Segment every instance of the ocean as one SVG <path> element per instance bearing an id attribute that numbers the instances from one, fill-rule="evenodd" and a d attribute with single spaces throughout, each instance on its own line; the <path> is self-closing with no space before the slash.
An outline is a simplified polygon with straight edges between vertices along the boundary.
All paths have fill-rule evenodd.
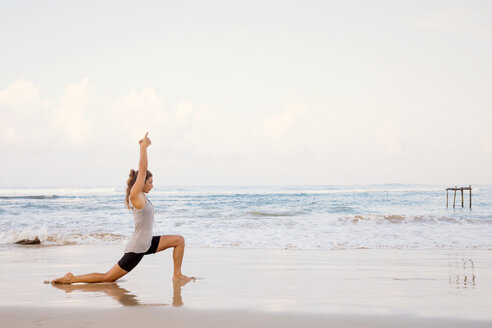
<path id="1" fill-rule="evenodd" d="M 154 235 L 178 234 L 184 236 L 188 247 L 209 247 L 279 249 L 370 249 L 388 248 L 411 249 L 492 249 L 492 185 L 472 186 L 472 210 L 468 208 L 468 192 L 464 194 L 465 207 L 461 209 L 461 194 L 457 194 L 456 208 L 452 208 L 453 192 L 449 193 L 450 207 L 446 208 L 446 186 L 392 184 L 388 185 L 336 186 L 175 187 L 155 187 L 147 196 L 155 208 Z M 108 188 L 0 188 L 0 251 L 18 247 L 28 247 L 14 244 L 16 240 L 39 238 L 43 245 L 60 247 L 77 244 L 125 244 L 134 229 L 132 213 L 124 207 L 125 186 Z"/>

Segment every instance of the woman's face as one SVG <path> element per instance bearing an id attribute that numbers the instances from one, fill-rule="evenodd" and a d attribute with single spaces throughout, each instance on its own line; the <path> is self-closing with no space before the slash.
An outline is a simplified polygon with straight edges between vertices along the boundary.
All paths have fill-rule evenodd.
<path id="1" fill-rule="evenodd" d="M 153 187 L 153 177 L 149 177 L 145 182 L 144 186 L 142 190 L 145 193 L 149 193 L 150 191 Z"/>

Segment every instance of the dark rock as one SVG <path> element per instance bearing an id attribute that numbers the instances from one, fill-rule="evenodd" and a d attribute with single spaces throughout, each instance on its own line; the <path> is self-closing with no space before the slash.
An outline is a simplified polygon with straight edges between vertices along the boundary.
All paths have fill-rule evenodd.
<path id="1" fill-rule="evenodd" d="M 35 237 L 35 239 L 26 239 L 20 240 L 14 243 L 16 244 L 27 245 L 40 244 L 41 242 L 38 237 Z"/>

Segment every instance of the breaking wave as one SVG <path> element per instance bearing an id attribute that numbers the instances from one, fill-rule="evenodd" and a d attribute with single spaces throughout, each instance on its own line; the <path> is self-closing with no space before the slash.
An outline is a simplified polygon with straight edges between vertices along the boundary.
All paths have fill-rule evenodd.
<path id="1" fill-rule="evenodd" d="M 403 215 L 357 215 L 353 216 L 339 218 L 339 220 L 344 222 L 361 223 L 369 223 L 384 224 L 388 223 L 397 224 L 422 223 L 437 224 L 447 223 L 456 224 L 492 224 L 492 219 L 486 219 L 482 218 L 478 219 L 468 218 L 458 218 L 442 216 L 422 215 L 411 216 Z"/>
<path id="2" fill-rule="evenodd" d="M 82 233 L 70 233 L 66 234 L 60 233 L 50 233 L 45 225 L 40 227 L 31 227 L 21 230 L 9 230 L 4 232 L 0 232 L 0 244 L 14 244 L 18 241 L 23 240 L 34 240 L 35 238 L 39 238 L 40 242 L 45 245 L 54 246 L 77 245 L 82 245 L 86 244 L 90 245 L 101 244 L 111 244 L 120 243 L 127 239 L 125 236 L 119 234 L 104 232 L 93 232 L 84 234 Z"/>
<path id="3" fill-rule="evenodd" d="M 49 195 L 51 196 L 45 195 L 35 195 L 29 196 L 0 196 L 0 199 L 10 200 L 11 199 L 55 199 L 60 197 L 61 196 L 53 195 Z"/>

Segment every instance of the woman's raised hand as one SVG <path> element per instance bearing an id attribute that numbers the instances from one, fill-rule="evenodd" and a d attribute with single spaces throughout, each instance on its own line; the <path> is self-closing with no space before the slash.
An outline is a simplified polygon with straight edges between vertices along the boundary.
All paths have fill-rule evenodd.
<path id="1" fill-rule="evenodd" d="M 146 148 L 151 145 L 151 141 L 148 137 L 148 132 L 146 133 L 144 138 L 140 140 L 139 141 L 140 146 Z"/>

